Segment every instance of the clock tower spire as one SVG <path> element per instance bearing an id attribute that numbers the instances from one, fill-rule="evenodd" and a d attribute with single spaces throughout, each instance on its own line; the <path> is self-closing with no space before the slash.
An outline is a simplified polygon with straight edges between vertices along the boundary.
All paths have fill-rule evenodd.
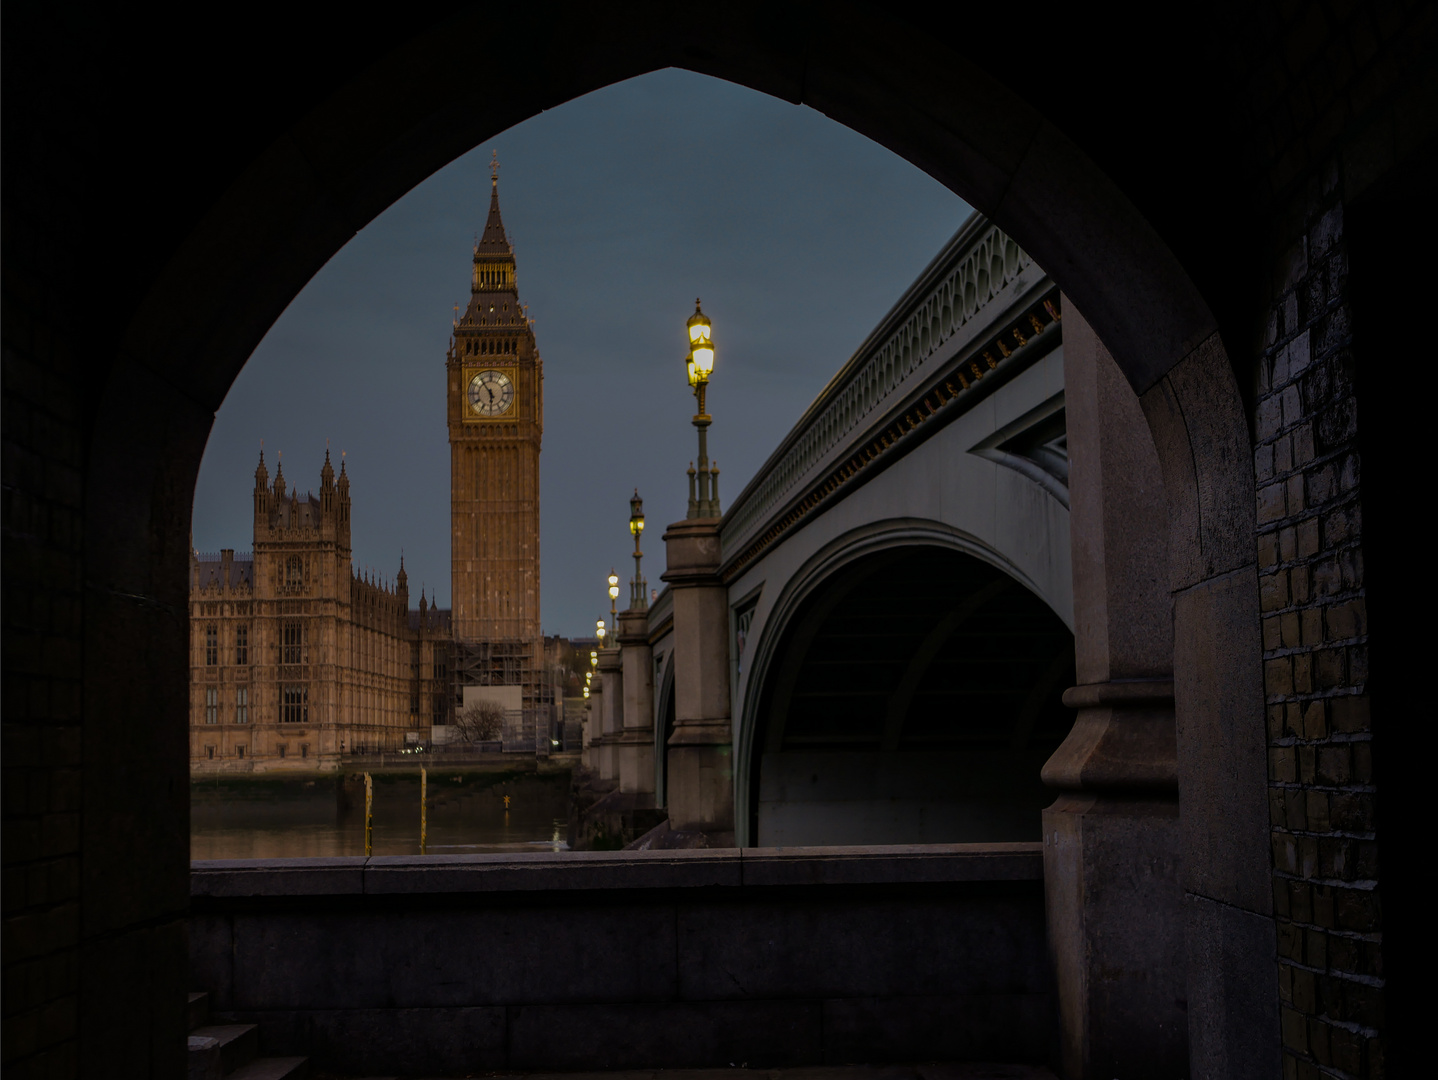
<path id="1" fill-rule="evenodd" d="M 470 301 L 456 320 L 446 363 L 447 419 L 451 452 L 451 575 L 453 631 L 458 653 L 455 669 L 462 693 L 465 685 L 515 688 L 497 697 L 498 701 L 517 695 L 526 709 L 541 704 L 542 636 L 539 610 L 539 462 L 543 425 L 542 366 L 533 330 L 518 296 L 515 256 L 499 211 L 497 156 L 491 164 L 490 206 L 484 229 L 473 248 Z"/>

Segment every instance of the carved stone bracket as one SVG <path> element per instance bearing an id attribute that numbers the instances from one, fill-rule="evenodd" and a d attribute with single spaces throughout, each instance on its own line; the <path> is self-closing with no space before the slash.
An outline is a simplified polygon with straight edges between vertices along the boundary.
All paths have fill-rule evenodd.
<path id="1" fill-rule="evenodd" d="M 1074 686 L 1063 694 L 1063 703 L 1079 712 L 1069 736 L 1043 767 L 1041 775 L 1044 784 L 1063 791 L 1099 791 L 1157 795 L 1178 793 L 1177 756 L 1172 680 L 1126 680 Z"/>

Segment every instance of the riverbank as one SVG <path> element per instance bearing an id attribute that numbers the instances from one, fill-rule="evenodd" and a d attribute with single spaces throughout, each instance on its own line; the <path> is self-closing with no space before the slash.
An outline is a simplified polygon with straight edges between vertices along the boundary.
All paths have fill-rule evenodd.
<path id="1" fill-rule="evenodd" d="M 427 767 L 425 844 L 427 852 L 458 854 L 534 850 L 567 850 L 571 770 L 564 760 L 517 759 L 512 754 L 501 760 L 453 765 L 428 762 L 321 773 L 220 773 L 191 778 L 191 858 L 199 859 L 305 858 L 364 854 L 364 773 L 372 778 L 372 852 L 377 855 L 406 855 L 420 853 L 420 766 Z"/>
<path id="2" fill-rule="evenodd" d="M 278 769 L 247 771 L 192 769 L 190 779 L 192 788 L 203 785 L 290 783 L 334 783 L 343 778 L 367 772 L 373 776 L 388 775 L 412 775 L 417 778 L 424 767 L 431 775 L 461 773 L 467 775 L 484 776 L 504 774 L 545 776 L 561 774 L 569 776 L 579 764 L 579 753 L 556 754 L 545 758 L 513 754 L 494 753 L 459 757 L 447 755 L 388 755 L 384 757 L 347 759 L 339 769 Z"/>

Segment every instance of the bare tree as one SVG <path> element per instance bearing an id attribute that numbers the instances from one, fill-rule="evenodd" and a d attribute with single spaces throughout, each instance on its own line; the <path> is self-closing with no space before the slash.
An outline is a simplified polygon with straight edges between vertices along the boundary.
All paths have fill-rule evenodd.
<path id="1" fill-rule="evenodd" d="M 505 716 L 505 709 L 495 701 L 480 701 L 466 707 L 457 713 L 454 722 L 462 741 L 473 742 L 494 740 L 500 736 Z"/>

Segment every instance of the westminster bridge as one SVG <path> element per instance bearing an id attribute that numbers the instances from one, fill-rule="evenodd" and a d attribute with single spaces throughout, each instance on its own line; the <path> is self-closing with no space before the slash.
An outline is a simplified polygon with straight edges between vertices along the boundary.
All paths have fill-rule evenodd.
<path id="1" fill-rule="evenodd" d="M 768 850 L 850 845 L 1029 845 L 1041 858 L 1066 1055 L 1092 1055 L 1094 1011 L 1123 1019 L 1123 1060 L 1146 1069 L 1181 1067 L 1186 1033 L 1171 601 L 1164 580 L 1167 540 L 1158 456 L 1136 398 L 1100 341 L 1049 276 L 1010 236 L 976 213 L 946 245 L 833 378 L 722 517 L 690 517 L 666 530 L 665 591 L 619 615 L 617 645 L 599 650 L 584 759 L 605 795 L 589 813 L 612 835 L 635 809 L 662 807 L 667 820 L 633 841 L 638 849 L 725 848 Z M 1141 866 L 1128 891 L 1116 897 L 1097 883 Z M 1097 982 L 1105 983 L 1103 1005 L 1090 1000 Z"/>

